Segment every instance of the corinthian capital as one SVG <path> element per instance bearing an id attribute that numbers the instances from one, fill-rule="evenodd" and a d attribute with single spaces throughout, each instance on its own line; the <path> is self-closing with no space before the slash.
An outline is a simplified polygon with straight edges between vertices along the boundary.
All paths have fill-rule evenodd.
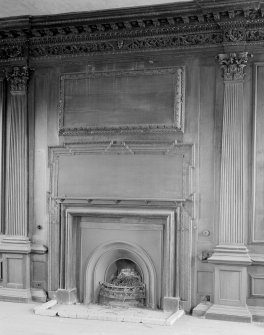
<path id="1" fill-rule="evenodd" d="M 245 67 L 248 60 L 248 57 L 252 57 L 252 55 L 247 52 L 242 52 L 240 53 L 219 54 L 217 57 L 218 63 L 219 61 L 220 66 L 223 70 L 223 74 L 225 82 L 226 81 L 230 81 L 243 80 L 245 74 L 244 73 L 244 67 Z"/>
<path id="2" fill-rule="evenodd" d="M 7 79 L 10 84 L 10 91 L 12 95 L 20 94 L 25 94 L 27 90 L 27 84 L 29 77 L 29 70 L 28 66 L 19 67 L 18 66 L 14 67 L 13 67 L 11 71 L 7 71 L 6 75 Z"/>

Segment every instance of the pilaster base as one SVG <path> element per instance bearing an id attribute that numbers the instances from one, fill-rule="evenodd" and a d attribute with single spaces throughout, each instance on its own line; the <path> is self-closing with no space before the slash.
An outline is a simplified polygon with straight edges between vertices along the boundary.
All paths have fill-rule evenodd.
<path id="1" fill-rule="evenodd" d="M 77 289 L 75 288 L 71 289 L 68 289 L 70 290 L 64 289 L 58 289 L 56 292 L 56 299 L 59 305 L 60 304 L 74 304 L 78 302 L 77 299 Z"/>
<path id="2" fill-rule="evenodd" d="M 5 235 L 4 235 L 1 241 L 0 246 L 0 252 L 15 253 L 27 254 L 31 252 L 31 243 L 28 237 L 21 236 Z"/>
<path id="3" fill-rule="evenodd" d="M 30 241 L 28 237 L 20 236 L 12 236 L 4 235 L 0 243 L 0 252 L 2 255 L 2 261 L 3 265 L 2 272 L 2 286 L 0 289 L 0 300 L 6 301 L 27 302 L 31 301 L 32 298 L 30 288 L 30 259 L 31 245 Z"/>
<path id="4" fill-rule="evenodd" d="M 218 305 L 214 304 L 211 308 L 209 308 L 205 315 L 206 320 L 207 319 L 212 319 L 219 320 L 232 321 L 250 323 L 252 322 L 252 316 L 247 307 L 248 306 L 236 306 Z"/>
<path id="5" fill-rule="evenodd" d="M 248 253 L 248 249 L 243 245 L 237 244 L 232 245 L 226 244 L 228 245 L 224 244 L 223 245 L 219 245 L 214 249 L 214 253 L 213 254 L 208 260 L 209 263 L 220 264 L 241 265 L 245 266 L 249 265 L 253 262 L 252 261 Z"/>
<path id="6" fill-rule="evenodd" d="M 0 288 L 0 299 L 1 301 L 16 302 L 27 303 L 33 300 L 32 299 L 32 298 L 30 289 L 22 289 L 10 288 L 6 288 L 2 287 L 4 288 Z"/>
<path id="7" fill-rule="evenodd" d="M 241 244 L 220 245 L 216 247 L 212 256 L 207 261 L 214 264 L 214 305 L 205 313 L 205 317 L 209 319 L 213 319 L 244 322 L 252 322 L 252 316 L 246 304 L 247 292 L 247 277 L 248 279 L 247 267 L 252 261 L 248 254 L 248 249 Z"/>

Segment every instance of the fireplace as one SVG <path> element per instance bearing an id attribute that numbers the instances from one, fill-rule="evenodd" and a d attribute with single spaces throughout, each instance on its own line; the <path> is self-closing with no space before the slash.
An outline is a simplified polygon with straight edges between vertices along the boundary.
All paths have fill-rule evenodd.
<path id="1" fill-rule="evenodd" d="M 49 297 L 68 304 L 78 302 L 84 305 L 101 303 L 100 293 L 103 282 L 107 292 L 112 297 L 110 273 L 119 260 L 127 260 L 133 263 L 144 287 L 131 303 L 140 304 L 147 308 L 165 310 L 172 304 L 176 305 L 181 301 L 182 309 L 190 312 L 194 290 L 192 276 L 192 268 L 193 204 L 192 182 L 193 154 L 192 145 L 167 141 L 163 142 L 136 141 L 122 142 L 110 142 L 100 141 L 95 143 L 75 143 L 50 148 L 50 173 L 49 238 L 48 287 Z M 120 288 L 113 286 L 116 295 Z M 134 291 L 131 287 L 126 290 Z"/>
<path id="2" fill-rule="evenodd" d="M 130 272 L 139 278 L 135 291 L 137 296 L 130 297 L 123 304 L 142 306 L 154 309 L 163 309 L 164 303 L 167 297 L 179 298 L 179 281 L 176 260 L 178 256 L 176 249 L 177 234 L 176 230 L 177 222 L 174 211 L 170 210 L 134 208 L 107 208 L 81 207 L 76 205 L 72 207 L 65 207 L 64 214 L 65 220 L 62 225 L 61 238 L 62 242 L 61 249 L 62 256 L 60 269 L 61 287 L 57 293 L 57 299 L 63 303 L 69 303 L 80 302 L 85 304 L 100 303 L 120 304 L 122 294 L 119 295 L 119 299 L 109 299 L 102 295 L 102 289 L 109 294 L 108 298 L 112 298 L 118 291 L 117 279 L 121 272 Z M 115 286 L 111 296 L 109 292 L 111 285 Z M 134 291 L 131 286 L 129 291 Z"/>

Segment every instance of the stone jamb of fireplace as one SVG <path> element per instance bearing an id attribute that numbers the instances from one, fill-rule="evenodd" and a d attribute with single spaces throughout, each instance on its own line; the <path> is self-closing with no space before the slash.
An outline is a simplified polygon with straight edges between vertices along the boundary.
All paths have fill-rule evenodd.
<path id="1" fill-rule="evenodd" d="M 126 217 L 135 216 L 150 218 L 154 217 L 164 219 L 161 220 L 163 227 L 163 249 L 162 262 L 163 260 L 161 291 L 161 302 L 160 306 L 162 309 L 164 300 L 168 297 L 173 298 L 179 298 L 179 287 L 178 254 L 176 250 L 177 239 L 175 214 L 174 210 L 161 209 L 123 208 L 93 207 L 77 206 L 69 207 L 65 210 L 65 220 L 61 230 L 61 246 L 60 283 L 59 296 L 64 296 L 61 300 L 67 303 L 74 303 L 77 301 L 78 273 L 77 269 L 78 265 L 77 254 L 77 235 L 78 219 L 82 216 L 99 216 L 110 217 L 119 216 Z M 136 262 L 145 263 L 148 270 L 145 269 L 145 276 L 150 277 L 148 285 L 151 293 L 148 297 L 147 304 L 154 309 L 157 304 L 157 299 L 154 267 L 152 266 L 147 257 L 142 250 L 135 248 L 129 248 L 128 244 L 122 246 L 119 241 L 115 241 L 115 247 L 122 247 L 123 250 L 130 249 L 130 254 L 135 254 L 139 252 Z M 95 298 L 91 292 L 94 291 L 94 285 L 90 275 L 90 281 L 84 280 L 85 284 L 84 292 L 84 303 L 95 302 Z M 97 258 L 94 253 L 94 259 L 90 259 L 90 265 L 101 257 L 104 254 L 102 246 Z M 111 249 L 110 244 L 106 249 Z M 87 273 L 85 275 L 87 280 Z"/>

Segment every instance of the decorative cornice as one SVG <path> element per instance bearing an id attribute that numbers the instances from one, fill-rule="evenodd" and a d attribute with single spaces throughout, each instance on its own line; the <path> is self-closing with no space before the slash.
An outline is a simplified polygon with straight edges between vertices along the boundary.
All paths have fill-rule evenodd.
<path id="1" fill-rule="evenodd" d="M 223 74 L 225 82 L 226 81 L 230 81 L 243 80 L 245 74 L 244 73 L 244 67 L 245 67 L 248 60 L 248 57 L 252 57 L 253 56 L 247 53 L 249 52 L 243 52 L 239 53 L 221 54 L 217 56 L 220 66 L 223 70 Z"/>
<path id="2" fill-rule="evenodd" d="M 141 51 L 148 50 L 198 48 L 221 46 L 225 43 L 231 44 L 238 43 L 264 43 L 264 12 L 258 1 L 220 1 L 216 4 L 212 1 L 202 0 L 200 7 L 195 3 L 157 6 L 96 12 L 37 17 L 26 17 L 22 19 L 0 19 L 0 62 L 13 61 L 27 57 L 28 51 L 31 58 L 65 57 L 101 53 L 113 53 Z"/>
<path id="3" fill-rule="evenodd" d="M 26 94 L 27 89 L 27 85 L 29 77 L 29 70 L 28 66 L 19 67 L 17 66 L 11 69 L 11 71 L 7 71 L 6 75 L 7 79 L 10 84 L 10 91 L 12 95 L 21 95 Z"/>

